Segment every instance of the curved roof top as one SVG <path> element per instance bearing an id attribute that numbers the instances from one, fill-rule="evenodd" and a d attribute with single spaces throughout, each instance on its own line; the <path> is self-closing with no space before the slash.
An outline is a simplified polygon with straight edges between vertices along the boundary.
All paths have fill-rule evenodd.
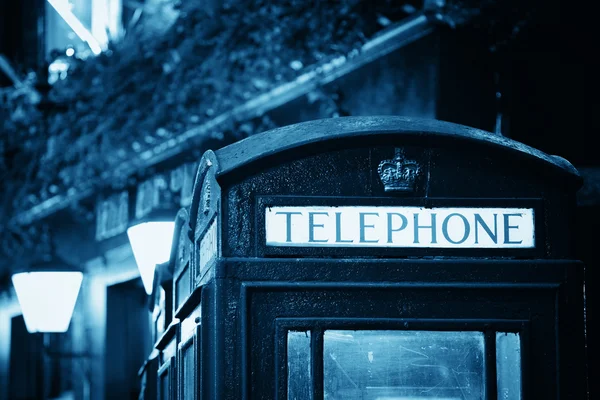
<path id="1" fill-rule="evenodd" d="M 508 138 L 485 131 L 453 123 L 431 119 L 426 119 L 392 116 L 374 116 L 372 117 L 346 117 L 318 120 L 300 123 L 275 129 L 252 136 L 215 151 L 220 167 L 218 174 L 223 175 L 256 161 L 283 151 L 311 144 L 337 139 L 365 136 L 393 134 L 411 136 L 419 136 L 423 135 L 456 138 L 489 145 L 541 161 L 549 167 L 561 170 L 577 180 L 581 179 L 577 170 L 566 160 L 561 157 L 550 155 L 524 144 Z"/>

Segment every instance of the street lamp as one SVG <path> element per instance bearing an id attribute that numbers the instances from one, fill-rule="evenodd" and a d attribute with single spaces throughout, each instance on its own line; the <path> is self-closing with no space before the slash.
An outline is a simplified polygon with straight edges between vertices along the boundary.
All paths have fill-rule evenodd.
<path id="1" fill-rule="evenodd" d="M 89 352 L 82 353 L 55 351 L 50 346 L 50 334 L 57 333 L 63 333 L 68 330 L 73 313 L 83 280 L 83 273 L 60 258 L 51 250 L 40 262 L 32 264 L 27 270 L 17 271 L 12 275 L 12 281 L 21 310 L 27 331 L 36 335 L 42 346 L 41 359 L 37 370 L 39 384 L 36 398 L 47 399 L 52 389 L 49 385 L 53 368 L 48 362 L 59 358 L 78 359 L 83 361 L 82 370 L 84 385 L 89 385 L 90 377 L 89 366 L 87 362 L 90 356 Z"/>
<path id="2" fill-rule="evenodd" d="M 175 221 L 147 221 L 136 224 L 127 229 L 127 233 L 146 293 L 149 295 L 152 293 L 154 276 L 154 271 L 157 264 L 161 264 L 169 260 L 171 251 Z"/>
<path id="3" fill-rule="evenodd" d="M 82 284 L 83 274 L 55 257 L 51 257 L 33 265 L 29 270 L 15 273 L 12 277 L 12 281 L 28 332 L 33 333 L 39 332 L 43 333 L 48 332 L 58 333 L 67 332 L 79 292 Z"/>

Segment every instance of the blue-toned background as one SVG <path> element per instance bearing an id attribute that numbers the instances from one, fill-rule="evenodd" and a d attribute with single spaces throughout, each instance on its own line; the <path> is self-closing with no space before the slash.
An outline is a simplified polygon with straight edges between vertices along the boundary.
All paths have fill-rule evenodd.
<path id="1" fill-rule="evenodd" d="M 575 235 L 578 257 L 587 264 L 587 309 L 590 376 L 596 376 L 597 330 L 589 321 L 597 319 L 598 289 L 595 227 L 600 223 L 600 157 L 593 138 L 598 131 L 594 68 L 593 13 L 581 4 L 556 0 L 365 0 L 313 1 L 290 0 L 7 0 L 0 2 L 0 399 L 74 398 L 79 399 L 137 399 L 140 389 L 138 372 L 153 346 L 147 298 L 125 230 L 130 223 L 165 206 L 175 209 L 189 205 L 194 175 L 202 153 L 269 129 L 307 120 L 345 116 L 398 115 L 439 119 L 464 124 L 514 139 L 569 160 L 581 172 L 585 183 L 578 195 L 578 230 Z M 84 270 L 84 278 L 68 332 L 44 336 L 27 332 L 10 275 L 50 254 Z M 60 353 L 87 357 L 43 357 L 44 348 Z"/>

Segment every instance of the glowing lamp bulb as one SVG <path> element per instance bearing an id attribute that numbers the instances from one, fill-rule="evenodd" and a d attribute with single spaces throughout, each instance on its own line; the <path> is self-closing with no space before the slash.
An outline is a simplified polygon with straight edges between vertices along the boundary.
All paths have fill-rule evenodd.
<path id="1" fill-rule="evenodd" d="M 32 333 L 41 332 L 67 332 L 84 275 L 80 272 L 52 271 L 42 271 L 40 272 L 26 272 L 14 274 L 12 280 L 28 332 Z"/>
<path id="2" fill-rule="evenodd" d="M 128 236 L 146 293 L 151 295 L 153 287 L 154 274 L 155 266 L 169 260 L 171 251 L 175 222 L 146 222 L 130 227 L 127 231 Z"/>

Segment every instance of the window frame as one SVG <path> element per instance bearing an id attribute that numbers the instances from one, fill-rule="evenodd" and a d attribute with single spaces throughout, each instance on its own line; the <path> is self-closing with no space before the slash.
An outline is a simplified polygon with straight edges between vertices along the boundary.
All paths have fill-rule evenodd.
<path id="1" fill-rule="evenodd" d="M 196 400 L 197 398 L 196 378 L 197 370 L 197 357 L 195 347 L 196 336 L 194 332 L 193 334 L 186 338 L 182 338 L 182 342 L 178 344 L 179 377 L 178 382 L 179 382 L 178 389 L 178 398 L 184 400 L 185 388 L 186 383 L 185 378 L 185 371 L 184 366 L 186 361 L 184 356 L 190 347 L 192 352 L 191 355 L 194 358 L 193 363 L 194 367 L 192 385 L 192 394 L 193 392 L 192 400 Z"/>
<path id="2" fill-rule="evenodd" d="M 275 400 L 286 400 L 288 391 L 287 331 L 310 331 L 311 341 L 311 369 L 313 400 L 323 400 L 324 392 L 323 347 L 324 331 L 329 330 L 379 330 L 456 332 L 465 331 L 483 332 L 484 338 L 484 379 L 486 400 L 497 400 L 496 345 L 496 332 L 518 333 L 520 337 L 521 353 L 521 391 L 523 400 L 530 399 L 527 384 L 529 380 L 528 368 L 529 364 L 528 351 L 530 338 L 529 329 L 530 321 L 525 320 L 477 319 L 456 319 L 452 320 L 434 319 L 413 319 L 409 318 L 397 319 L 392 318 L 384 319 L 354 318 L 277 318 L 275 326 L 275 377 L 276 387 Z"/>
<path id="3" fill-rule="evenodd" d="M 171 400 L 175 398 L 173 395 L 173 389 L 174 385 L 173 378 L 174 370 L 170 367 L 174 366 L 175 361 L 175 357 L 170 357 L 169 359 L 163 362 L 163 363 L 159 368 L 157 374 L 157 398 L 160 400 Z M 169 398 L 167 399 L 163 398 L 163 387 L 162 382 L 164 374 L 167 374 L 167 380 L 169 387 L 167 391 Z"/>

